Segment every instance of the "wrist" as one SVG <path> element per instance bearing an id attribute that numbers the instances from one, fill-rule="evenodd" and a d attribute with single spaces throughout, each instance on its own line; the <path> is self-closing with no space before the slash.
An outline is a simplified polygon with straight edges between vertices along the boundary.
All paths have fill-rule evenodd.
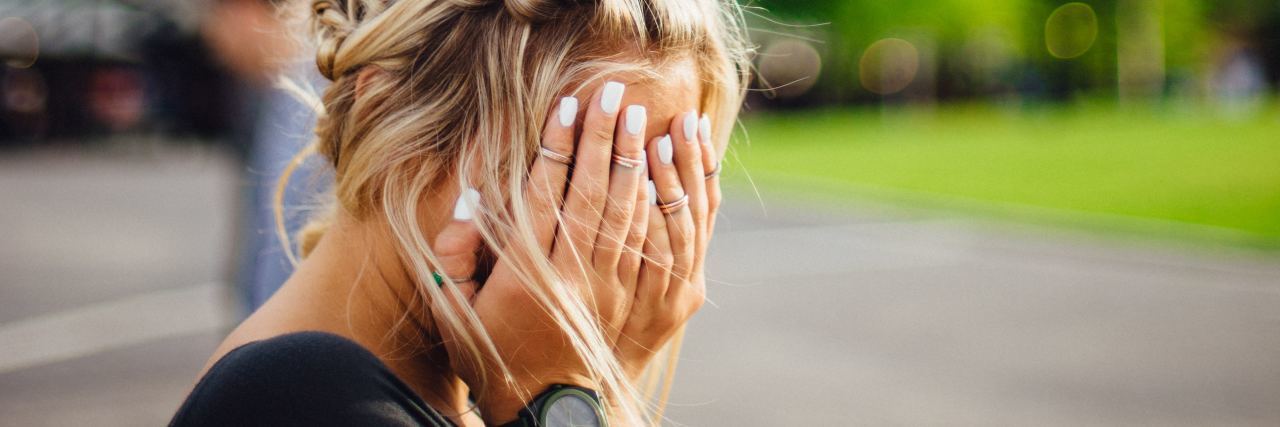
<path id="1" fill-rule="evenodd" d="M 504 393 L 488 393 L 477 402 L 479 407 L 481 416 L 486 425 L 497 426 L 503 425 L 516 420 L 519 416 L 519 411 L 523 409 L 527 403 L 524 399 L 513 393 L 502 392 Z"/>
<path id="2" fill-rule="evenodd" d="M 548 390 L 554 385 L 565 385 L 592 389 L 591 383 L 587 378 L 574 375 L 571 375 L 548 381 L 532 381 L 521 383 L 516 387 L 504 382 L 488 387 L 480 398 L 478 405 L 486 425 L 503 425 L 519 418 L 521 411 L 531 404 L 540 395 Z"/>

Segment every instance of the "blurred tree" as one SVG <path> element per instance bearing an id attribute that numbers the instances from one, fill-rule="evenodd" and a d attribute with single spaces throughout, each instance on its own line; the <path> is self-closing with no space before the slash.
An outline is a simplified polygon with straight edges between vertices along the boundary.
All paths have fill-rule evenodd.
<path id="1" fill-rule="evenodd" d="M 831 90 L 820 91 L 820 96 L 829 100 L 873 97 L 871 93 L 859 87 L 858 62 L 868 45 L 885 38 L 899 38 L 915 44 L 922 56 L 931 55 L 935 58 L 922 58 L 921 65 L 942 68 L 956 52 L 963 52 L 965 45 L 977 37 L 995 37 L 1003 40 L 1011 55 L 1021 56 L 1026 48 L 1024 30 L 1021 23 L 1025 7 L 1031 0 L 901 0 L 893 2 L 870 0 L 820 0 L 801 2 L 772 0 L 761 3 L 768 16 L 780 18 L 783 22 L 793 24 L 825 24 L 825 41 L 828 54 L 824 64 L 826 70 L 819 85 Z"/>
<path id="2" fill-rule="evenodd" d="M 1139 97 L 1166 93 L 1172 85 L 1203 73 L 1224 37 L 1245 40 L 1262 56 L 1272 82 L 1280 73 L 1280 2 L 1248 0 L 1083 0 L 1096 15 L 1096 39 L 1084 54 L 1062 59 L 1051 55 L 1046 46 L 1046 21 L 1055 10 L 1070 2 L 1061 0 L 902 0 L 891 2 L 872 0 L 812 0 L 808 1 L 760 0 L 760 25 L 768 30 L 762 40 L 766 44 L 779 33 L 795 33 L 821 40 L 824 70 L 816 90 L 808 92 L 808 102 L 834 102 L 884 99 L 862 88 L 859 82 L 859 60 L 870 45 L 883 38 L 899 38 L 914 44 L 920 56 L 921 78 L 935 78 L 928 88 L 941 98 L 997 96 L 1012 92 L 1034 97 L 1039 93 L 1059 100 L 1079 93 L 1117 94 L 1122 81 L 1136 89 Z M 775 19 L 784 25 L 771 24 L 768 20 Z"/>

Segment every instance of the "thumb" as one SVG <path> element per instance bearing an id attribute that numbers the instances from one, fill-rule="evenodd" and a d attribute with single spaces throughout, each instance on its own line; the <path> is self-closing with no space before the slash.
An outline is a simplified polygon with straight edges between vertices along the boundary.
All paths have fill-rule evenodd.
<path id="1" fill-rule="evenodd" d="M 441 271 L 436 273 L 436 284 L 445 289 L 445 294 L 449 295 L 448 287 L 453 286 L 461 293 L 462 301 L 472 301 L 478 285 L 473 278 L 476 271 L 478 252 L 483 242 L 482 235 L 473 221 L 475 209 L 478 205 L 479 195 L 474 189 L 466 189 L 458 199 L 454 212 L 454 219 L 437 235 L 433 249 L 441 263 Z"/>
<path id="2" fill-rule="evenodd" d="M 453 220 L 445 226 L 437 236 L 432 248 L 441 262 L 440 271 L 436 273 L 435 284 L 440 286 L 445 300 L 443 305 L 451 308 L 450 312 L 460 314 L 472 309 L 470 305 L 477 291 L 477 284 L 473 277 L 476 270 L 477 253 L 483 243 L 481 233 L 473 222 L 475 209 L 478 205 L 479 195 L 475 190 L 469 189 L 463 191 L 456 205 Z M 452 365 L 461 374 L 475 372 L 479 365 L 473 360 L 459 356 L 471 353 L 459 338 L 465 338 L 467 330 L 458 330 L 446 325 L 457 325 L 458 318 L 454 315 L 451 320 L 440 308 L 430 311 Z M 473 374 L 464 377 L 474 378 Z"/>

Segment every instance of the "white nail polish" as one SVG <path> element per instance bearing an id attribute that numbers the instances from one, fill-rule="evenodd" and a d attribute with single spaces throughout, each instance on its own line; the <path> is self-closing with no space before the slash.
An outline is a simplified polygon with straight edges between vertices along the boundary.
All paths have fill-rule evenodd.
<path id="1" fill-rule="evenodd" d="M 697 136 L 698 122 L 698 116 L 696 111 L 691 111 L 685 115 L 683 126 L 685 141 L 690 142 L 694 141 Z"/>
<path id="2" fill-rule="evenodd" d="M 625 85 L 617 82 L 608 82 L 605 85 L 601 99 L 601 107 L 604 112 L 611 114 L 618 112 L 625 90 Z"/>
<path id="3" fill-rule="evenodd" d="M 654 182 L 650 180 L 648 183 L 648 196 L 650 204 L 656 206 L 658 200 L 656 186 Z"/>
<path id="4" fill-rule="evenodd" d="M 700 133 L 701 131 L 700 139 L 703 143 L 707 143 L 711 141 L 711 122 L 708 116 L 705 114 L 701 116 L 700 125 Z"/>
<path id="5" fill-rule="evenodd" d="M 564 127 L 571 127 L 576 120 L 579 106 L 577 98 L 573 97 L 565 97 L 561 99 L 559 114 L 559 122 Z"/>
<path id="6" fill-rule="evenodd" d="M 674 151 L 673 152 L 672 140 L 668 134 L 662 138 L 658 143 L 658 150 L 659 160 L 664 164 L 670 165 L 672 163 Z"/>
<path id="7" fill-rule="evenodd" d="M 647 120 L 647 112 L 644 106 L 634 105 L 628 107 L 626 114 L 626 129 L 632 136 L 639 135 L 644 131 Z"/>
<path id="8" fill-rule="evenodd" d="M 480 199 L 480 195 L 475 189 L 467 188 L 459 197 L 454 209 L 454 219 L 461 221 L 469 221 L 473 219 L 476 208 L 479 204 Z"/>

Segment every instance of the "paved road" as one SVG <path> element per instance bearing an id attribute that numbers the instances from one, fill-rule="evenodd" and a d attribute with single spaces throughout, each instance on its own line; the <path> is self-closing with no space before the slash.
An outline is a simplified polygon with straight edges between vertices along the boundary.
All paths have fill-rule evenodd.
<path id="1" fill-rule="evenodd" d="M 785 197 L 766 196 L 764 206 L 743 191 L 726 210 L 710 263 L 712 303 L 692 322 L 669 412 L 670 419 L 686 425 L 1279 425 L 1280 412 L 1280 258 L 1209 253 L 1075 237 L 1032 229 L 994 228 L 925 213 L 904 214 L 865 206 L 839 210 L 787 203 Z M 163 425 L 234 314 L 223 286 L 233 227 L 229 214 L 236 195 L 236 167 L 219 155 L 170 149 L 159 154 L 4 154 L 0 162 L 0 425 Z"/>

